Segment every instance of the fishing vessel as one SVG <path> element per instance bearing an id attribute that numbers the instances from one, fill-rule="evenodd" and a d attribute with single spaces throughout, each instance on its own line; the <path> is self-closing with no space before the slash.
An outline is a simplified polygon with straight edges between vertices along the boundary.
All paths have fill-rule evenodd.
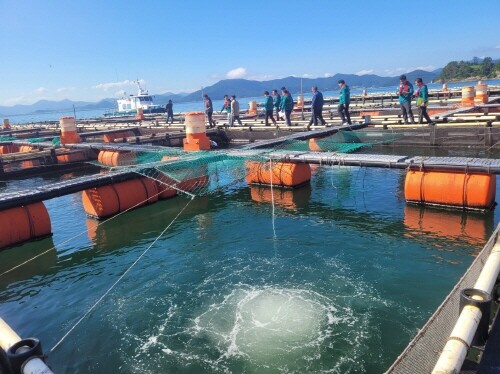
<path id="1" fill-rule="evenodd" d="M 138 91 L 137 95 L 130 95 L 117 100 L 118 109 L 117 111 L 109 112 L 103 114 L 108 117 L 111 116 L 124 116 L 133 115 L 137 114 L 137 109 L 142 108 L 144 114 L 159 113 L 165 113 L 165 107 L 160 105 L 153 103 L 153 96 L 149 95 L 147 90 L 142 88 L 139 81 L 135 81 L 138 87 Z"/>

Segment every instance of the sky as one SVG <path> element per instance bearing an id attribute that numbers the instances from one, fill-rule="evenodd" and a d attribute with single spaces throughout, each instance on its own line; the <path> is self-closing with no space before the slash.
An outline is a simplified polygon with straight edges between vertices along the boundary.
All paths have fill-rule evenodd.
<path id="1" fill-rule="evenodd" d="M 371 74 L 394 76 L 417 69 L 434 70 L 453 60 L 470 60 L 473 56 L 500 58 L 500 0 L 438 0 L 400 1 L 348 0 L 274 1 L 154 0 L 0 0 L 0 48 L 0 105 L 31 104 L 40 100 L 98 101 L 104 98 L 114 98 L 137 92 L 134 80 L 140 80 L 150 94 L 190 92 L 209 86 L 223 79 L 240 78 L 256 80 L 278 79 L 289 76 L 306 77 L 323 77 L 340 73 Z"/>

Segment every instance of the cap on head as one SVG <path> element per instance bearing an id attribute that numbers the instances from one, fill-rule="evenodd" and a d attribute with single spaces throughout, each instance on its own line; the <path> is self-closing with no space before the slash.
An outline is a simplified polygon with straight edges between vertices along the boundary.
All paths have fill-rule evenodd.
<path id="1" fill-rule="evenodd" d="M 338 84 L 345 84 L 345 81 L 342 79 L 338 81 Z"/>
<path id="2" fill-rule="evenodd" d="M 423 83 L 423 82 L 422 78 L 416 78 L 416 82 L 419 83 Z"/>
<path id="3" fill-rule="evenodd" d="M 406 80 L 406 78 L 407 80 L 406 75 L 401 75 L 400 78 L 400 80 Z"/>

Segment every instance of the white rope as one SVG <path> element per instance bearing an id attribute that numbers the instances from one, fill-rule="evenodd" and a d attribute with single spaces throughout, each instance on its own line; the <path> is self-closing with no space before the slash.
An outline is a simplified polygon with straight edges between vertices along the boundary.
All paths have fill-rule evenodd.
<path id="1" fill-rule="evenodd" d="M 142 258 L 153 246 L 163 235 L 172 225 L 192 201 L 193 201 L 194 197 L 193 196 L 170 223 L 141 254 L 127 269 L 111 286 L 87 311 L 71 328 L 54 346 L 48 353 L 52 353 L 66 338 L 98 305 L 113 289 L 125 276 Z"/>
<path id="2" fill-rule="evenodd" d="M 29 259 L 15 266 L 10 269 L 0 273 L 0 278 L 5 275 L 44 255 L 48 253 L 56 248 L 56 246 L 54 246 L 41 253 L 36 255 Z M 104 224 L 109 222 L 123 214 L 140 206 L 145 202 L 153 197 L 160 195 L 163 192 L 159 192 L 155 194 L 148 197 L 144 200 L 129 208 L 111 217 L 104 221 L 100 222 L 97 226 L 98 227 Z M 58 244 L 60 246 L 61 246 L 87 233 L 87 231 L 83 231 L 69 238 Z M 183 190 L 175 189 L 186 194 L 193 199 L 195 196 L 186 191 L 181 191 Z"/>
<path id="3" fill-rule="evenodd" d="M 273 189 L 272 168 L 272 160 L 270 156 L 269 160 L 270 166 L 270 184 L 271 192 L 272 212 L 272 221 L 273 235 L 273 239 L 276 239 L 275 220 L 275 210 L 274 193 Z"/>

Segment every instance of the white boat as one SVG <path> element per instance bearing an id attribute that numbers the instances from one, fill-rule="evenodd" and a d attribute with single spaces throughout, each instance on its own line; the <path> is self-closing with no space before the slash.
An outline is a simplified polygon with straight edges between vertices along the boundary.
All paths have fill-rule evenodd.
<path id="1" fill-rule="evenodd" d="M 157 104 L 154 104 L 153 100 L 153 96 L 149 95 L 147 90 L 143 89 L 138 81 L 136 81 L 138 88 L 138 95 L 130 95 L 117 100 L 118 110 L 114 112 L 110 112 L 103 114 L 106 116 L 120 116 L 133 115 L 137 114 L 137 109 L 142 108 L 144 114 L 153 113 L 165 113 L 165 107 Z"/>

